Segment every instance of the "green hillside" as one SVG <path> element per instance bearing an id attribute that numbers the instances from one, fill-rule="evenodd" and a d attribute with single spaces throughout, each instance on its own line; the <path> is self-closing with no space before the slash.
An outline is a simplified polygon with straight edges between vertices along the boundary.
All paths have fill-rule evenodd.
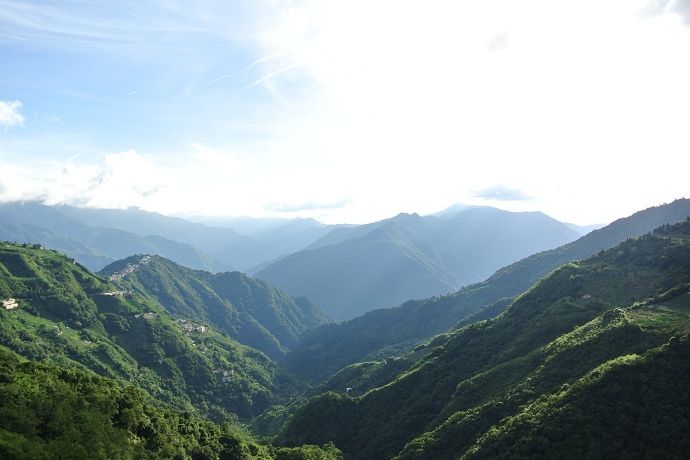
<path id="1" fill-rule="evenodd" d="M 407 302 L 396 308 L 374 310 L 362 316 L 343 323 L 326 325 L 315 329 L 304 336 L 299 345 L 286 356 L 284 363 L 291 372 L 314 381 L 322 381 L 348 365 L 363 361 L 368 361 L 403 353 L 435 335 L 476 321 L 493 317 L 502 312 L 513 299 L 551 271 L 565 263 L 589 257 L 601 250 L 610 248 L 630 238 L 640 236 L 664 224 L 682 221 L 690 214 L 690 199 L 680 199 L 668 204 L 647 209 L 616 221 L 573 242 L 552 250 L 541 252 L 501 269 L 485 281 L 468 286 L 452 294 L 423 300 Z"/>
<path id="2" fill-rule="evenodd" d="M 296 344 L 299 336 L 308 329 L 329 322 L 330 318 L 318 308 L 305 299 L 295 299 L 262 281 L 253 279 L 239 272 L 227 272 L 215 274 L 203 271 L 191 270 L 159 256 L 133 256 L 108 266 L 100 272 L 102 276 L 119 278 L 113 282 L 121 289 L 129 290 L 156 299 L 171 315 L 211 324 L 239 342 L 260 350 L 275 359 L 281 356 Z M 128 267 L 137 267 L 124 274 Z"/>
<path id="3" fill-rule="evenodd" d="M 583 261 L 566 264 L 528 290 L 497 318 L 476 323 L 449 334 L 437 347 L 391 381 L 358 397 L 332 392 L 315 397 L 297 411 L 280 438 L 287 444 L 334 442 L 350 458 L 389 458 L 399 454 L 405 458 L 456 458 L 463 455 L 491 457 L 513 442 L 519 443 L 526 432 L 525 456 L 553 443 L 551 454 L 568 452 L 549 419 L 562 410 L 578 409 L 567 401 L 579 401 L 581 411 L 604 427 L 609 416 L 626 415 L 625 404 L 634 405 L 635 399 L 622 399 L 620 408 L 610 412 L 596 406 L 603 392 L 616 392 L 616 386 L 603 388 L 598 374 L 611 375 L 614 380 L 621 379 L 623 394 L 631 396 L 636 379 L 650 387 L 650 400 L 629 413 L 632 418 L 639 416 L 637 430 L 647 429 L 653 433 L 631 444 L 633 451 L 649 453 L 658 448 L 656 439 L 682 440 L 679 430 L 670 430 L 664 439 L 664 423 L 650 424 L 644 416 L 664 417 L 663 411 L 653 410 L 655 403 L 668 404 L 667 393 L 683 383 L 687 384 L 688 357 L 686 339 L 690 326 L 688 314 L 673 311 L 673 299 L 687 294 L 690 283 L 690 220 L 622 244 Z M 687 425 L 690 409 L 686 395 L 674 399 L 680 406 L 669 415 Z M 609 437 L 620 444 L 634 437 L 636 432 L 618 433 L 612 430 Z M 567 421 L 578 436 L 590 439 L 586 428 L 573 419 Z M 645 365 L 664 370 L 658 378 L 643 371 Z M 680 352 L 669 352 L 670 347 L 668 341 L 681 343 Z M 591 434 L 592 443 L 605 441 Z M 671 445 L 667 452 L 681 452 Z"/>
<path id="4" fill-rule="evenodd" d="M 0 344 L 28 359 L 64 367 L 74 367 L 140 387 L 151 396 L 181 410 L 194 410 L 216 419 L 228 417 L 251 418 L 272 404 L 285 401 L 297 393 L 297 384 L 261 352 L 240 344 L 206 324 L 173 318 L 154 301 L 138 294 L 120 291 L 67 258 L 49 250 L 0 243 L 0 299 L 16 299 L 18 307 L 10 310 L 0 309 Z"/>
<path id="5" fill-rule="evenodd" d="M 539 366 L 513 388 L 498 389 L 493 385 L 500 370 L 481 375 L 458 387 L 456 394 L 466 391 L 480 402 L 473 407 L 463 406 L 437 428 L 407 444 L 398 458 L 457 458 L 462 451 L 464 458 L 493 458 L 509 450 L 514 457 L 550 457 L 643 458 L 650 455 L 656 458 L 681 458 L 688 449 L 686 433 L 690 425 L 688 416 L 687 377 L 690 365 L 687 335 L 690 326 L 687 317 L 641 309 L 612 311 L 609 317 L 600 317 L 571 334 L 562 337 L 540 351 L 545 357 L 536 362 Z M 490 390 L 477 390 L 482 384 L 489 385 Z M 572 370 L 564 370 L 562 366 L 571 366 Z"/>
<path id="6" fill-rule="evenodd" d="M 159 405 L 151 404 L 142 392 L 133 386 L 123 387 L 114 381 L 75 369 L 62 369 L 49 365 L 24 361 L 0 345 L 0 459 L 145 459 L 168 458 L 221 459 L 316 459 L 327 460 L 340 458 L 339 452 L 332 446 L 302 446 L 298 448 L 277 448 L 259 444 L 236 426 L 226 423 L 219 425 L 187 412 L 179 413 Z"/>

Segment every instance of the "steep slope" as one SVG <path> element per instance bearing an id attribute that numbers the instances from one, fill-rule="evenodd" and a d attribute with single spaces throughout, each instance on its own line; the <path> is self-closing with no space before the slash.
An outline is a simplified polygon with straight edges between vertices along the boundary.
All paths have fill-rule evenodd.
<path id="1" fill-rule="evenodd" d="M 316 458 L 327 460 L 340 458 L 334 447 L 305 446 L 291 449 L 260 445 L 237 427 L 227 423 L 218 425 L 189 413 L 178 413 L 160 404 L 152 403 L 140 390 L 131 386 L 123 387 L 114 381 L 75 369 L 62 369 L 48 365 L 24 361 L 0 345 L 0 457 L 8 459 L 145 459 L 164 458 L 289 459 Z"/>
<path id="2" fill-rule="evenodd" d="M 168 239 L 156 234 L 141 235 L 118 228 L 90 225 L 74 218 L 68 210 L 73 210 L 78 208 L 48 206 L 35 202 L 21 202 L 0 204 L 0 239 L 19 242 L 38 243 L 60 251 L 74 258 L 92 270 L 97 270 L 114 261 L 138 253 L 153 253 L 160 254 L 187 266 L 214 271 L 218 271 L 227 267 L 199 249 L 186 243 Z"/>
<path id="3" fill-rule="evenodd" d="M 151 298 L 118 290 L 65 257 L 51 251 L 2 243 L 0 247 L 0 299 L 11 305 L 0 310 L 0 344 L 28 359 L 91 371 L 103 376 L 139 386 L 152 396 L 180 410 L 195 410 L 214 418 L 238 417 L 246 419 L 258 414 L 272 403 L 284 401 L 297 394 L 297 384 L 261 352 L 238 343 L 205 324 L 172 318 Z"/>
<path id="4" fill-rule="evenodd" d="M 109 277 L 122 289 L 131 290 L 137 293 L 154 298 L 172 315 L 211 324 L 240 342 L 262 351 L 272 358 L 280 357 L 296 344 L 299 336 L 306 330 L 330 321 L 327 315 L 304 298 L 295 299 L 262 281 L 253 279 L 239 272 L 227 272 L 215 274 L 204 271 L 191 270 L 159 256 L 133 256 L 126 259 L 113 263 L 99 273 L 104 276 Z"/>
<path id="5" fill-rule="evenodd" d="M 687 391 L 687 376 L 690 371 L 690 347 L 686 336 L 680 338 L 671 337 L 667 343 L 656 348 L 622 350 L 619 356 L 604 362 L 580 378 L 563 384 L 560 388 L 515 411 L 479 437 L 461 458 L 494 458 L 509 450 L 513 456 L 544 458 L 563 457 L 582 458 L 586 457 L 609 458 L 684 458 L 690 447 L 687 434 L 690 424 L 688 413 L 690 402 Z M 398 458 L 457 458 L 458 448 L 457 437 L 463 415 L 459 413 L 437 430 L 407 446 Z"/>
<path id="6" fill-rule="evenodd" d="M 292 295 L 302 295 L 311 299 L 337 319 L 348 319 L 378 307 L 392 306 L 410 298 L 422 298 L 449 292 L 464 284 L 482 279 L 500 267 L 539 250 L 554 247 L 577 238 L 578 234 L 566 226 L 540 213 L 512 213 L 491 208 L 472 208 L 439 217 L 402 214 L 388 220 L 355 227 L 338 227 L 314 243 L 307 249 L 283 258 L 257 272 L 256 276 L 285 290 Z"/>
<path id="7" fill-rule="evenodd" d="M 499 270 L 486 281 L 468 286 L 450 295 L 419 301 L 410 301 L 395 308 L 375 310 L 355 319 L 339 324 L 322 326 L 305 335 L 298 346 L 284 360 L 286 367 L 293 372 L 313 380 L 323 380 L 347 365 L 400 353 L 410 349 L 420 342 L 452 328 L 498 315 L 511 301 L 514 297 L 527 289 L 539 279 L 564 263 L 588 257 L 603 249 L 608 249 L 630 238 L 642 235 L 663 224 L 679 222 L 690 215 L 690 200 L 681 199 L 668 204 L 647 209 L 618 220 L 575 241 L 555 249 L 536 254 Z"/>
<path id="8" fill-rule="evenodd" d="M 257 273 L 257 277 L 265 280 L 295 295 L 303 295 L 311 299 L 337 319 L 345 319 L 364 312 L 375 306 L 382 306 L 416 296 L 428 296 L 452 290 L 456 281 L 443 270 L 444 262 L 438 251 L 427 243 L 423 237 L 396 219 L 379 227 L 362 237 L 347 240 L 337 245 L 328 245 L 317 249 L 307 250 L 285 257 Z"/>
<path id="9" fill-rule="evenodd" d="M 500 317 L 483 321 L 450 333 L 445 342 L 391 382 L 356 398 L 331 392 L 313 399 L 297 412 L 282 436 L 286 443 L 332 440 L 350 458 L 389 458 L 399 453 L 406 458 L 456 458 L 464 454 L 485 457 L 481 448 L 494 453 L 533 423 L 545 437 L 529 441 L 536 450 L 559 440 L 556 429 L 549 430 L 546 416 L 542 420 L 530 418 L 546 402 L 546 415 L 566 406 L 558 400 L 563 397 L 580 398 L 581 407 L 602 426 L 611 414 L 598 406 L 599 376 L 610 368 L 622 369 L 627 397 L 634 385 L 627 384 L 644 375 L 625 363 L 653 362 L 652 366 L 666 371 L 657 382 L 653 376 L 639 382 L 651 384 L 654 396 L 630 414 L 640 416 L 638 429 L 663 434 L 663 427 L 649 425 L 646 413 L 663 418 L 663 409 L 653 407 L 655 401 L 667 403 L 664 393 L 673 390 L 677 378 L 686 381 L 690 355 L 685 341 L 690 328 L 688 314 L 670 311 L 666 305 L 690 290 L 690 220 L 622 244 L 589 259 L 561 267 L 517 299 Z M 675 335 L 681 343 L 679 352 L 673 352 L 672 365 L 664 361 L 669 345 L 664 345 Z M 597 439 L 582 425 L 571 420 L 574 431 L 569 436 Z M 672 413 L 688 424 L 688 398 L 676 400 L 683 405 Z M 657 445 L 640 439 L 634 448 L 649 454 Z M 634 433 L 610 433 L 613 440 L 620 444 L 633 437 Z M 683 440 L 681 432 L 674 430 L 668 434 L 675 443 Z M 624 414 L 624 408 L 638 401 L 628 400 L 613 414 Z M 551 452 L 565 454 L 567 445 L 563 444 Z M 639 355 L 643 361 L 625 356 Z M 614 307 L 636 304 L 628 309 Z M 503 432 L 512 437 L 500 439 Z"/>

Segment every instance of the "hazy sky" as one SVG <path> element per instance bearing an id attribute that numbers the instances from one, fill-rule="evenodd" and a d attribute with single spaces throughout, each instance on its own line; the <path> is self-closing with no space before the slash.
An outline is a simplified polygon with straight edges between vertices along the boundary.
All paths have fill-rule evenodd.
<path id="1" fill-rule="evenodd" d="M 0 200 L 35 198 L 101 207 L 137 206 L 161 212 L 217 215 L 310 216 L 329 222 L 365 222 L 405 212 L 432 213 L 457 202 L 492 205 L 511 210 L 541 210 L 559 219 L 583 224 L 608 221 L 646 207 L 690 195 L 690 0 L 468 1 L 197 1 L 39 2 L 0 0 Z"/>

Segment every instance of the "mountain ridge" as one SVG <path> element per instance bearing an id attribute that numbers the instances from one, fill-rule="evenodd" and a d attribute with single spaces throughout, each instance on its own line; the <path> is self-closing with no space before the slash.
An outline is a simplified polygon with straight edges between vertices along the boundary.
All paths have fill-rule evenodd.
<path id="1" fill-rule="evenodd" d="M 160 256 L 145 256 L 137 255 L 115 262 L 99 272 L 102 276 L 117 277 L 115 284 L 120 288 L 156 299 L 172 315 L 212 324 L 239 342 L 262 351 L 275 360 L 295 345 L 299 336 L 308 329 L 331 321 L 329 317 L 306 299 L 295 299 L 260 280 L 256 280 L 240 272 L 223 272 L 214 274 L 206 271 L 189 269 Z"/>
<path id="2" fill-rule="evenodd" d="M 74 367 L 122 382 L 130 382 L 140 387 L 152 397 L 178 410 L 194 410 L 211 418 L 237 417 L 247 420 L 265 409 L 274 401 L 284 401 L 296 395 L 301 384 L 286 373 L 260 351 L 238 343 L 207 324 L 172 317 L 151 298 L 136 293 L 120 290 L 68 258 L 50 250 L 0 242 L 0 299 L 13 298 L 19 303 L 13 310 L 0 309 L 0 344 L 29 360 L 49 363 L 61 367 Z"/>
<path id="3" fill-rule="evenodd" d="M 217 271 L 228 267 L 195 247 L 185 243 L 165 238 L 159 235 L 141 235 L 118 228 L 86 225 L 64 212 L 64 209 L 77 209 L 69 207 L 54 207 L 35 202 L 14 202 L 0 205 L 0 238 L 7 240 L 30 243 L 40 243 L 48 247 L 59 250 L 78 260 L 92 270 L 98 270 L 107 264 L 135 253 L 160 253 L 189 266 Z"/>
<path id="4" fill-rule="evenodd" d="M 481 279 L 504 265 L 541 249 L 557 246 L 577 238 L 579 233 L 541 213 L 512 213 L 492 208 L 475 207 L 466 209 L 440 217 L 401 213 L 389 219 L 354 227 L 337 227 L 305 249 L 282 258 L 254 273 L 257 278 L 263 279 L 293 295 L 302 295 L 311 299 L 337 319 L 349 319 L 376 308 L 392 306 L 409 299 L 424 298 L 454 291 L 464 284 Z M 480 257 L 483 251 L 489 255 Z"/>
<path id="5" fill-rule="evenodd" d="M 690 215 L 690 199 L 679 199 L 668 204 L 652 207 L 617 220 L 608 226 L 590 233 L 573 242 L 555 249 L 532 255 L 515 263 L 500 269 L 485 281 L 471 285 L 449 295 L 405 302 L 398 307 L 374 310 L 354 319 L 342 323 L 323 326 L 312 330 L 303 337 L 299 346 L 286 356 L 283 361 L 287 368 L 303 377 L 318 381 L 326 379 L 349 364 L 398 354 L 409 350 L 419 343 L 445 331 L 499 314 L 511 300 L 561 264 L 592 255 L 600 250 L 612 247 L 630 237 L 642 235 L 663 224 L 679 222 Z"/>
<path id="6" fill-rule="evenodd" d="M 664 401 L 665 379 L 685 379 L 684 370 L 689 367 L 687 336 L 690 331 L 690 302 L 679 312 L 666 306 L 673 298 L 686 295 L 690 286 L 690 219 L 624 243 L 582 261 L 569 263 L 552 272 L 521 295 L 498 317 L 472 324 L 449 333 L 430 352 L 390 381 L 357 397 L 350 397 L 344 389 L 314 397 L 295 412 L 280 438 L 286 443 L 331 440 L 344 451 L 346 458 L 456 458 L 463 455 L 472 457 L 489 435 L 510 433 L 511 425 L 505 424 L 498 433 L 492 427 L 532 405 L 546 404 L 572 385 L 591 395 L 598 391 L 612 392 L 611 387 L 597 389 L 595 380 L 586 380 L 601 367 L 627 363 L 630 355 L 664 356 L 665 345 L 675 341 L 685 351 L 672 355 L 678 365 L 665 366 L 662 377 L 648 376 L 651 401 L 639 406 L 642 411 L 654 410 L 654 401 Z M 629 442 L 637 449 L 653 449 L 649 436 L 643 441 L 624 431 L 615 431 L 616 447 Z M 601 426 L 609 413 L 586 398 L 583 407 L 597 408 L 589 416 Z M 637 414 L 631 399 L 613 413 Z M 536 449 L 540 449 L 539 434 L 525 434 Z M 539 422 L 540 434 L 548 430 L 548 424 Z M 686 405 L 674 410 L 674 414 L 683 415 Z M 578 432 L 596 439 L 600 438 L 578 428 Z M 587 449 L 587 444 L 579 442 L 580 449 Z M 678 439 L 680 427 L 671 437 Z"/>

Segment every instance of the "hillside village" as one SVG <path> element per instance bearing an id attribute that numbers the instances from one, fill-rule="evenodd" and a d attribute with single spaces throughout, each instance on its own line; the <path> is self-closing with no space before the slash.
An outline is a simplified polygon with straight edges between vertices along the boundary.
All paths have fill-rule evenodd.
<path id="1" fill-rule="evenodd" d="M 11 310 L 15 309 L 19 307 L 18 301 L 16 299 L 12 298 L 6 298 L 8 299 L 3 299 L 1 300 L 2 306 L 5 310 Z"/>

